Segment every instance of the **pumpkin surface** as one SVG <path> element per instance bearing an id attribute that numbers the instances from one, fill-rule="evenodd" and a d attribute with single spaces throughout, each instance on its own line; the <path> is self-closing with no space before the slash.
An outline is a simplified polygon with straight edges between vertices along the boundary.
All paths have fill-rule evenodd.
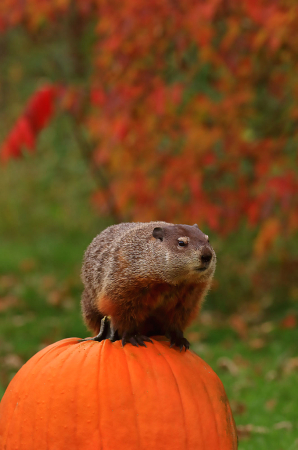
<path id="1" fill-rule="evenodd" d="M 58 342 L 40 351 L 25 364 L 10 383 L 0 405 L 0 450 L 120 450 L 232 450 L 238 448 L 234 422 L 224 388 L 218 377 L 202 359 L 190 351 L 180 353 L 177 349 L 168 347 L 170 342 L 157 338 L 145 347 L 134 347 L 129 344 L 122 347 L 120 340 L 113 343 L 108 340 L 100 342 L 89 341 L 81 342 L 75 337 Z"/>

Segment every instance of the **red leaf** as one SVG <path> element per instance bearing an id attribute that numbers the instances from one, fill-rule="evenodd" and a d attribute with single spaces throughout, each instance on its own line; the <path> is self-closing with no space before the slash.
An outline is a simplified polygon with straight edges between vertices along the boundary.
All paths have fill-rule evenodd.
<path id="1" fill-rule="evenodd" d="M 26 117 L 23 117 L 18 120 L 16 127 L 19 134 L 19 139 L 20 143 L 23 143 L 28 149 L 33 150 L 35 145 L 35 137 L 33 133 L 32 129 L 28 120 Z"/>
<path id="2" fill-rule="evenodd" d="M 292 314 L 288 314 L 281 322 L 281 327 L 287 329 L 291 329 L 296 328 L 297 324 L 297 319 L 296 315 Z"/>
<path id="3" fill-rule="evenodd" d="M 33 133 L 27 118 L 22 116 L 17 122 L 15 126 L 9 135 L 2 147 L 1 158 L 4 161 L 8 160 L 11 157 L 17 158 L 17 157 L 21 156 L 22 148 L 25 147 L 31 150 L 34 148 L 35 142 L 35 137 Z"/>
<path id="4" fill-rule="evenodd" d="M 39 132 L 46 125 L 53 114 L 54 104 L 54 100 L 56 96 L 57 90 L 56 86 L 46 86 L 35 93 L 29 102 L 25 114 L 28 118 L 31 124 L 32 128 L 35 132 Z"/>
<path id="5" fill-rule="evenodd" d="M 152 100 L 155 106 L 156 112 L 156 114 L 161 115 L 163 115 L 165 111 L 166 96 L 165 87 L 162 85 L 160 85 L 152 94 Z"/>
<path id="6" fill-rule="evenodd" d="M 30 150 L 33 150 L 35 146 L 36 136 L 45 126 L 53 115 L 54 107 L 54 101 L 57 94 L 57 87 L 53 86 L 45 86 L 34 94 L 29 101 L 24 114 L 20 117 L 4 142 L 0 150 L 0 157 L 2 161 L 6 161 L 11 158 L 16 158 L 21 156 L 23 146 Z"/>
<path id="7" fill-rule="evenodd" d="M 105 94 L 103 90 L 98 88 L 92 88 L 90 94 L 90 98 L 91 104 L 93 104 L 95 106 L 101 106 L 104 104 L 105 98 Z"/>

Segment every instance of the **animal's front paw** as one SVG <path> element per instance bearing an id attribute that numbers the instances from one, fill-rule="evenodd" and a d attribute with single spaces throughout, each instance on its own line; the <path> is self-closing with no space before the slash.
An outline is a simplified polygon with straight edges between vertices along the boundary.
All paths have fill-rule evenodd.
<path id="1" fill-rule="evenodd" d="M 153 342 L 149 337 L 133 332 L 124 332 L 122 336 L 122 344 L 123 346 L 128 343 L 130 343 L 134 346 L 142 346 L 146 347 L 145 341 L 146 342 L 148 342 L 153 343 Z"/>

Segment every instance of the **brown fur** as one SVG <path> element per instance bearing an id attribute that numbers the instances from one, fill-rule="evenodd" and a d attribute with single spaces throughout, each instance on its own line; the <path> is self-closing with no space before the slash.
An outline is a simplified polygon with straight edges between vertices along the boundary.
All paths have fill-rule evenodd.
<path id="1" fill-rule="evenodd" d="M 99 332 L 101 319 L 105 316 L 110 316 L 111 322 L 120 335 L 125 332 L 149 335 L 170 333 L 174 330 L 184 330 L 197 315 L 210 285 L 215 268 L 216 257 L 206 235 L 199 230 L 197 226 L 175 225 L 163 222 L 152 222 L 148 223 L 124 223 L 107 228 L 94 239 L 86 251 L 82 271 L 82 278 L 85 288 L 82 298 L 82 309 L 85 322 L 95 333 Z M 211 262 L 203 262 L 203 255 L 210 255 Z M 179 247 L 178 238 L 182 238 L 185 246 Z M 157 230 L 154 237 L 153 229 Z"/>

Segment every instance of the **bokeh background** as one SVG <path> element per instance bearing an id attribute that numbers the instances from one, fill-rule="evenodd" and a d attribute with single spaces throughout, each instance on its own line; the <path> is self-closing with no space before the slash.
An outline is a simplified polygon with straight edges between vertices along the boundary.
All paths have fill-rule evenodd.
<path id="1" fill-rule="evenodd" d="M 80 316 L 80 268 L 84 251 L 95 235 L 108 225 L 122 221 L 166 220 L 176 223 L 196 223 L 208 234 L 218 256 L 216 276 L 200 317 L 187 333 L 193 349 L 218 373 L 226 388 L 238 429 L 240 449 L 298 450 L 298 327 L 298 169 L 297 145 L 298 137 L 298 9 L 295 1 L 225 0 L 196 1 L 152 0 L 146 4 L 136 1 L 72 0 L 2 0 L 0 6 L 0 174 L 0 386 L 3 393 L 14 374 L 37 351 L 57 340 L 72 336 L 85 337 L 88 333 Z"/>

